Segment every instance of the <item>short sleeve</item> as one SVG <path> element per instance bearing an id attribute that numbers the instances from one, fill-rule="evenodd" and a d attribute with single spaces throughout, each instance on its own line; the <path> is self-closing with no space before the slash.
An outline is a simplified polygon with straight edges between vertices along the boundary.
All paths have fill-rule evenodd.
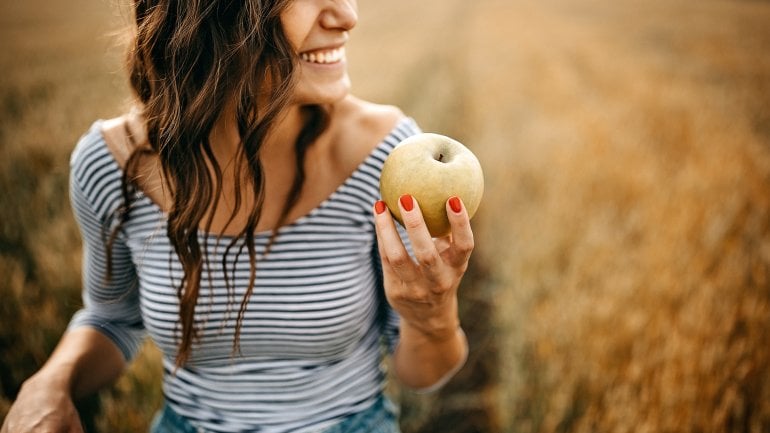
<path id="1" fill-rule="evenodd" d="M 67 330 L 87 326 L 97 329 L 113 341 L 127 360 L 132 359 L 144 339 L 145 333 L 140 311 L 137 278 L 130 251 L 122 235 L 116 236 L 111 246 L 111 260 L 108 260 L 107 247 L 111 231 L 110 224 L 112 215 L 121 202 L 121 173 L 117 164 L 104 143 L 96 124 L 80 141 L 73 152 L 70 163 L 70 198 L 73 211 L 81 233 L 83 243 L 82 296 L 84 306 L 72 318 Z M 108 279 L 108 266 L 111 266 L 112 274 Z"/>

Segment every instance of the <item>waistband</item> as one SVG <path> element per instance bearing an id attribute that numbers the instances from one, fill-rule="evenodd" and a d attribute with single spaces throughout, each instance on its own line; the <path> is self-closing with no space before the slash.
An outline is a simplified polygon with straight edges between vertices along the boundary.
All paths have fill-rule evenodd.
<path id="1" fill-rule="evenodd" d="M 319 430 L 318 433 L 400 433 L 398 418 L 399 411 L 397 406 L 384 395 L 380 395 L 374 403 L 366 409 L 342 419 L 339 423 L 324 430 Z M 155 417 L 150 428 L 150 433 L 210 433 L 205 429 L 196 427 L 187 419 L 173 410 L 167 403 L 162 408 Z"/>

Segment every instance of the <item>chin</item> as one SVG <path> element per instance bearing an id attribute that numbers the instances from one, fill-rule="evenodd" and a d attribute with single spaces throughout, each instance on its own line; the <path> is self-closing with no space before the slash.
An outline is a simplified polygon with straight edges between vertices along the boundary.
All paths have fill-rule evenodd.
<path id="1" fill-rule="evenodd" d="M 347 97 L 350 93 L 351 88 L 349 80 L 342 80 L 331 85 L 317 86 L 307 86 L 300 84 L 295 91 L 294 98 L 295 103 L 303 105 L 324 105 L 337 103 Z"/>

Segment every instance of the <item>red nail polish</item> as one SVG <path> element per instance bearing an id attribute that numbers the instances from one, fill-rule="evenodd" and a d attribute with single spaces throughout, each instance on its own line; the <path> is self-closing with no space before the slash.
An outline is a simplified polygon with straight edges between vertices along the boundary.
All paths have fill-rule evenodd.
<path id="1" fill-rule="evenodd" d="M 401 196 L 399 200 L 401 204 L 405 211 L 410 211 L 413 209 L 414 205 L 413 199 L 411 195 L 407 194 Z"/>
<path id="2" fill-rule="evenodd" d="M 374 208 L 377 215 L 382 214 L 386 209 L 386 204 L 381 200 L 379 200 L 375 203 Z"/>
<path id="3" fill-rule="evenodd" d="M 453 212 L 457 213 L 461 213 L 462 207 L 461 202 L 459 198 L 455 196 L 454 196 L 449 199 L 449 205 Z"/>

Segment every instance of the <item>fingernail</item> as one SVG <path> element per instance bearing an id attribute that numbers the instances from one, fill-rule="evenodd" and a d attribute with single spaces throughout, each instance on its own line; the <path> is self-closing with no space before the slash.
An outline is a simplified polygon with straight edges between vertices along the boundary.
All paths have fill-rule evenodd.
<path id="1" fill-rule="evenodd" d="M 399 200 L 401 204 L 405 211 L 410 211 L 413 209 L 414 205 L 413 199 L 411 195 L 407 194 L 401 196 Z"/>
<path id="2" fill-rule="evenodd" d="M 375 203 L 374 208 L 377 215 L 381 214 L 385 211 L 386 207 L 386 205 L 383 200 L 379 200 Z"/>
<path id="3" fill-rule="evenodd" d="M 456 213 L 460 213 L 462 209 L 462 207 L 461 202 L 459 198 L 455 196 L 454 196 L 449 199 L 449 205 L 452 210 Z"/>

